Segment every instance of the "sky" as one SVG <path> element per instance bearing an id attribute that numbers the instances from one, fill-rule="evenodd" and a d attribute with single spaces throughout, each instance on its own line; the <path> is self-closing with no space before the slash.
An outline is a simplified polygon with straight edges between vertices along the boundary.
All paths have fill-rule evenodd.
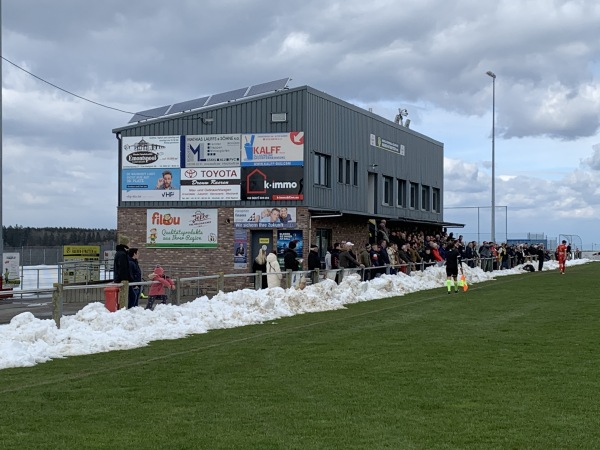
<path id="1" fill-rule="evenodd" d="M 253 324 L 262 324 L 268 327 L 277 326 L 277 319 L 307 313 L 344 309 L 345 305 L 403 295 L 419 291 L 438 288 L 432 292 L 432 301 L 438 294 L 443 297 L 448 296 L 445 285 L 446 273 L 444 266 L 429 268 L 425 271 L 413 271 L 411 275 L 384 275 L 371 281 L 361 282 L 358 275 L 349 275 L 339 285 L 328 278 L 303 290 L 297 289 L 270 288 L 257 291 L 248 289 L 227 293 L 220 293 L 210 299 L 205 296 L 181 305 L 156 305 L 153 311 L 140 307 L 109 312 L 101 302 L 90 303 L 74 315 L 63 316 L 59 330 L 53 319 L 38 319 L 30 312 L 24 312 L 14 317 L 9 324 L 0 325 L 0 369 L 32 366 L 59 358 L 143 347 L 156 340 L 179 339 L 190 335 Z M 464 272 L 468 290 L 450 294 L 452 300 L 470 301 L 476 298 L 476 290 L 472 289 L 473 285 L 503 276 L 516 275 L 527 276 L 521 265 L 509 270 L 487 272 L 464 265 Z M 590 263 L 590 259 L 567 260 L 567 277 L 569 266 Z M 546 261 L 542 270 L 557 270 L 558 261 Z M 47 279 L 49 284 L 56 280 Z M 48 271 L 40 273 L 56 273 Z"/>
<path id="2" fill-rule="evenodd" d="M 144 0 L 84 2 L 73 0 L 7 0 L 2 2 L 3 225 L 116 228 L 118 181 L 117 143 L 111 129 L 126 125 L 135 112 L 291 76 L 289 87 L 309 86 L 393 120 L 400 107 L 408 109 L 411 128 L 444 144 L 444 220 L 468 225 L 460 232 L 469 240 L 489 240 L 491 224 L 492 109 L 495 113 L 495 166 L 496 240 L 521 239 L 531 233 L 568 240 L 589 250 L 600 247 L 597 219 L 600 215 L 600 42 L 597 31 L 600 20 L 600 3 L 594 0 L 500 0 L 488 3 L 477 0 L 399 2 L 392 0 L 356 1 L 194 0 Z M 112 109 L 90 103 L 40 81 L 11 63 L 61 88 Z M 496 73 L 495 96 L 488 72 Z"/>

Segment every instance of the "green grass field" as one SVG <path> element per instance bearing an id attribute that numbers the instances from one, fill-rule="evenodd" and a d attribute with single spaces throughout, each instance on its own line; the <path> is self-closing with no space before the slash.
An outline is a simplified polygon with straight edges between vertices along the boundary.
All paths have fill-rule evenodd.
<path id="1" fill-rule="evenodd" d="M 260 325 L 216 331 L 175 341 L 159 341 L 141 349 L 56 360 L 30 368 L 0 370 L 0 449 L 62 448 L 169 449 L 600 449 L 600 389 L 598 263 L 569 268 L 565 277 L 555 271 L 512 276 L 472 286 L 467 293 L 447 295 L 444 287 L 411 295 L 356 304 L 345 310 L 298 316 Z"/>

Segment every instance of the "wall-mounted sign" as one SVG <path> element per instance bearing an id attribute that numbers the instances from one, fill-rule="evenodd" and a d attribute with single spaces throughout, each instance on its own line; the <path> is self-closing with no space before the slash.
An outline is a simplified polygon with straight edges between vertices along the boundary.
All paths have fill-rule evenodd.
<path id="1" fill-rule="evenodd" d="M 272 207 L 250 208 L 234 208 L 234 228 L 293 228 L 297 227 L 296 208 L 290 208 L 283 206 L 270 206 Z"/>
<path id="2" fill-rule="evenodd" d="M 181 187 L 180 200 L 217 201 L 240 200 L 241 194 L 240 180 L 241 174 L 241 167 L 215 167 L 213 168 L 191 168 L 181 169 Z"/>
<path id="3" fill-rule="evenodd" d="M 121 181 L 121 197 L 122 201 L 176 201 L 180 200 L 180 169 L 146 168 L 140 168 L 136 169 L 126 169 L 122 170 Z"/>
<path id="4" fill-rule="evenodd" d="M 170 168 L 179 168 L 181 163 L 181 152 L 180 135 L 175 136 L 129 137 L 122 137 L 122 168 L 147 167 Z"/>
<path id="5" fill-rule="evenodd" d="M 292 132 L 290 133 L 264 134 L 242 134 L 242 166 L 304 166 L 304 132 Z"/>
<path id="6" fill-rule="evenodd" d="M 204 168 L 209 167 L 231 167 L 240 165 L 241 147 L 241 134 L 218 134 L 216 135 L 198 135 L 184 136 L 182 140 L 182 167 L 200 167 Z"/>
<path id="7" fill-rule="evenodd" d="M 287 166 L 285 167 L 242 167 L 242 200 L 294 201 L 303 200 L 303 167 L 293 166 Z"/>
<path id="8" fill-rule="evenodd" d="M 401 156 L 405 156 L 405 146 L 394 142 L 392 142 L 374 134 L 370 134 L 370 145 L 379 148 L 397 153 L 401 155 Z"/>
<path id="9" fill-rule="evenodd" d="M 146 247 L 153 248 L 173 247 L 194 248 L 216 248 L 218 243 L 217 225 L 218 209 L 147 209 L 147 216 Z"/>

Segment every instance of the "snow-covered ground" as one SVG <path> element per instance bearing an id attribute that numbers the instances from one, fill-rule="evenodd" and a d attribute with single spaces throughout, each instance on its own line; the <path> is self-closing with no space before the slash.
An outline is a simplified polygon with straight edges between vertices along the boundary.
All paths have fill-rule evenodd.
<path id="1" fill-rule="evenodd" d="M 437 288 L 444 293 L 445 267 L 432 267 L 423 272 L 413 272 L 410 277 L 403 274 L 392 276 L 386 275 L 368 282 L 361 282 L 356 275 L 348 277 L 339 285 L 329 279 L 307 287 L 303 290 L 275 288 L 256 291 L 247 289 L 229 293 L 221 293 L 210 299 L 205 296 L 179 306 L 169 305 L 157 305 L 153 312 L 140 307 L 111 313 L 100 303 L 93 303 L 86 306 L 75 315 L 62 317 L 60 330 L 52 319 L 37 319 L 29 312 L 22 313 L 14 317 L 9 324 L 0 326 L 0 368 L 32 366 L 56 358 L 143 347 L 153 340 L 176 339 L 213 330 L 255 324 L 304 313 L 343 309 L 344 305 L 401 295 L 422 290 Z M 478 268 L 473 269 L 464 266 L 465 274 L 469 285 L 487 281 L 503 276 L 525 274 L 521 268 L 486 273 Z M 544 264 L 544 270 L 557 270 L 557 262 L 549 261 Z M 589 263 L 589 259 L 567 261 L 567 266 Z M 457 294 L 466 298 L 470 295 L 468 291 Z"/>

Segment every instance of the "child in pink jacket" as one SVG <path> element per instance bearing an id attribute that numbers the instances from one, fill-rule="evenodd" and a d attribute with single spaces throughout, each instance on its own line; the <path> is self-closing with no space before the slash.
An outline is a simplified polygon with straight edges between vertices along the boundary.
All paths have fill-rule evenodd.
<path id="1" fill-rule="evenodd" d="M 175 289 L 175 284 L 168 276 L 164 275 L 164 270 L 161 266 L 157 266 L 149 277 L 153 282 L 150 287 L 148 302 L 145 309 L 152 309 L 155 301 L 160 300 L 162 304 L 167 304 L 168 296 L 165 290 L 165 288 Z M 156 283 L 157 280 L 160 283 Z"/>

